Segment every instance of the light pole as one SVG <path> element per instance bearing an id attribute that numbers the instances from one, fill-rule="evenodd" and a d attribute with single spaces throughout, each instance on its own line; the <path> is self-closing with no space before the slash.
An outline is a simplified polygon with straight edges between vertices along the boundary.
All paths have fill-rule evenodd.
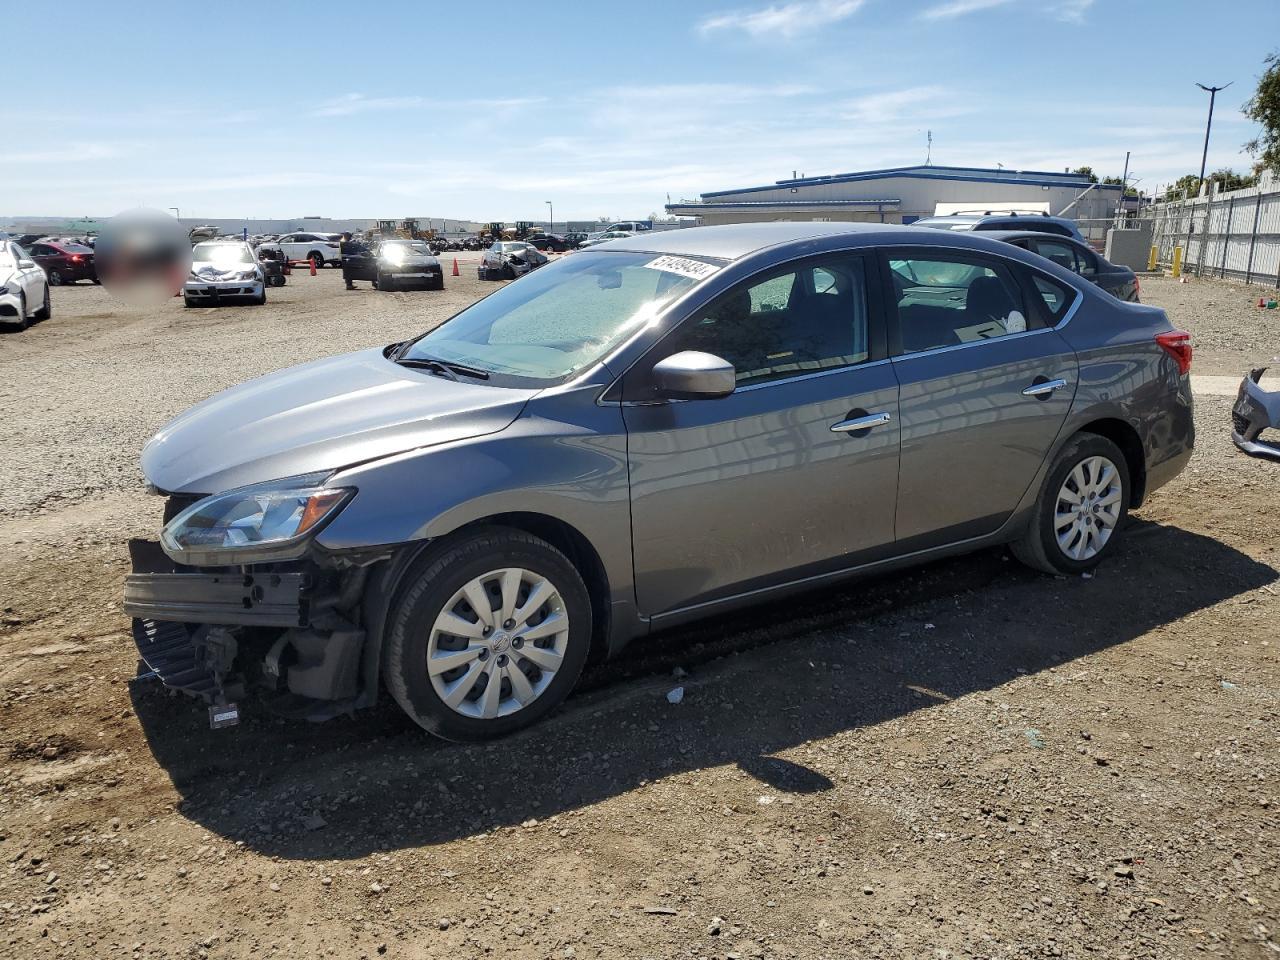
<path id="1" fill-rule="evenodd" d="M 1196 86 L 1205 91 L 1210 93 L 1210 103 L 1200 171 L 1199 184 L 1203 184 L 1205 172 L 1212 119 L 1216 93 L 1232 85 L 1233 81 L 1225 85 L 1217 87 L 1204 85 L 1197 82 Z"/>
<path id="2" fill-rule="evenodd" d="M 549 208 L 549 224 L 548 233 L 554 233 L 554 210 L 552 201 L 544 201 Z"/>

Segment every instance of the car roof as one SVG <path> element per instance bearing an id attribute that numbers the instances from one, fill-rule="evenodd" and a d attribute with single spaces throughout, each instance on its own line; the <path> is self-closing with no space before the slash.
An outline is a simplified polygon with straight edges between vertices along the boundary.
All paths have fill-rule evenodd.
<path id="1" fill-rule="evenodd" d="M 650 231 L 609 242 L 609 251 L 632 251 L 736 260 L 761 250 L 781 244 L 837 236 L 847 236 L 855 246 L 883 243 L 970 246 L 982 240 L 967 232 L 963 235 L 931 228 L 878 223 L 779 221 Z"/>
<path id="2" fill-rule="evenodd" d="M 983 231 L 983 236 L 1007 242 L 1018 239 L 1029 239 L 1059 241 L 1068 241 L 1078 246 L 1088 246 L 1074 236 L 1067 236 L 1043 231 L 1029 230 L 1000 230 L 996 231 Z"/>

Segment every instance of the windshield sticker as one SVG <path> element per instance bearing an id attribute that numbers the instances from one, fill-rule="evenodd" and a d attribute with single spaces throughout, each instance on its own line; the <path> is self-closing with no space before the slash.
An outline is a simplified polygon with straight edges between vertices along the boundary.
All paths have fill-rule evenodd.
<path id="1" fill-rule="evenodd" d="M 696 280 L 703 280 L 718 271 L 719 267 L 696 260 L 679 256 L 663 255 L 643 265 L 648 268 L 676 274 Z"/>

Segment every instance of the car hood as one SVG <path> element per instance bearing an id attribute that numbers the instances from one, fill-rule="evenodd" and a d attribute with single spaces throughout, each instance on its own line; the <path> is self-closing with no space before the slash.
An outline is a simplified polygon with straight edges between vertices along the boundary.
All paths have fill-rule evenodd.
<path id="1" fill-rule="evenodd" d="M 191 273 L 202 278 L 213 280 L 226 279 L 234 277 L 244 272 L 255 271 L 260 267 L 257 262 L 240 263 L 228 263 L 224 261 L 193 261 L 191 268 Z"/>
<path id="2" fill-rule="evenodd" d="M 382 349 L 370 349 L 282 370 L 222 392 L 194 406 L 162 427 L 142 450 L 142 469 L 149 483 L 168 493 L 215 493 L 245 485 L 340 468 L 414 449 L 501 431 L 512 422 L 535 391 L 495 387 L 476 382 L 455 382 L 425 370 L 401 367 L 385 359 Z"/>

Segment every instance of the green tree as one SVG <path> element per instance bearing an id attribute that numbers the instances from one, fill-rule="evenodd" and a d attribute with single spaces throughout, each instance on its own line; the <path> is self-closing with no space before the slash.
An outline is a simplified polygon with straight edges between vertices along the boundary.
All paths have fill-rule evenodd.
<path id="1" fill-rule="evenodd" d="M 1090 183 L 1098 183 L 1098 178 L 1091 166 L 1081 166 L 1072 171 L 1073 174 L 1085 175 Z"/>
<path id="2" fill-rule="evenodd" d="M 1260 78 L 1254 94 L 1243 106 L 1244 114 L 1262 126 L 1261 135 L 1244 145 L 1249 153 L 1257 159 L 1255 174 L 1266 168 L 1280 174 L 1280 52 L 1270 54 L 1264 62 L 1269 66 Z"/>
<path id="3" fill-rule="evenodd" d="M 1107 176 L 1102 179 L 1101 183 L 1107 185 L 1122 185 L 1123 181 L 1121 177 L 1115 176 Z M 1136 188 L 1132 186 L 1126 186 L 1124 193 L 1126 197 L 1134 197 L 1138 196 L 1138 192 Z"/>
<path id="4" fill-rule="evenodd" d="M 1194 197 L 1199 193 L 1200 179 L 1197 174 L 1188 174 L 1181 177 L 1166 189 L 1165 199 L 1170 200 L 1182 199 L 1185 191 L 1187 196 Z"/>
<path id="5" fill-rule="evenodd" d="M 1234 190 L 1254 186 L 1257 181 L 1257 177 L 1251 174 L 1242 174 L 1229 168 L 1222 168 L 1208 175 L 1205 179 L 1217 183 L 1217 190 Z"/>

